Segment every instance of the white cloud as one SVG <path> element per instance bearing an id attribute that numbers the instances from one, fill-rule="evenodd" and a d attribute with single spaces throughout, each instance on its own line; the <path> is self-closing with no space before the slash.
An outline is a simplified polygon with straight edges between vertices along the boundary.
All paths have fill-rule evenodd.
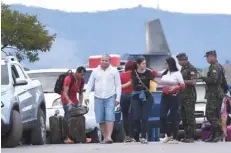
<path id="1" fill-rule="evenodd" d="M 160 2 L 159 3 L 160 9 L 169 11 L 173 12 L 196 13 L 208 13 L 231 14 L 231 0 L 6 0 L 2 0 L 3 2 L 8 4 L 17 3 L 23 4 L 29 6 L 37 6 L 52 9 L 57 9 L 69 12 L 87 12 L 104 11 L 116 9 L 121 8 L 128 8 L 135 7 L 141 4 L 142 6 L 156 8 L 158 1 Z"/>

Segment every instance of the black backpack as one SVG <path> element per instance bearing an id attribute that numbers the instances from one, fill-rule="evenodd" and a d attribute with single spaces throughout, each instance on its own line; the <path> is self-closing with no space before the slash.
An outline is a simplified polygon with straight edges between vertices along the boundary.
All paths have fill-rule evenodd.
<path id="1" fill-rule="evenodd" d="M 56 79 L 56 83 L 54 88 L 54 92 L 58 94 L 62 94 L 61 93 L 63 89 L 63 85 L 64 79 L 67 78 L 65 77 L 69 75 L 71 78 L 71 82 L 69 88 L 70 89 L 72 84 L 73 84 L 74 79 L 73 76 L 73 72 L 70 70 L 69 70 L 65 73 L 60 74 L 57 80 Z"/>

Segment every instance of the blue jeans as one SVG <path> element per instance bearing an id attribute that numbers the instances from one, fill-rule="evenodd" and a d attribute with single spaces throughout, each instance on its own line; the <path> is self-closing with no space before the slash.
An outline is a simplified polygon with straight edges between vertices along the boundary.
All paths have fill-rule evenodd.
<path id="1" fill-rule="evenodd" d="M 174 139 L 177 139 L 179 126 L 179 119 L 180 121 L 179 112 L 179 108 L 180 100 L 179 95 L 170 95 L 162 94 L 161 102 L 160 107 L 160 129 L 162 134 L 167 134 L 167 135 L 169 138 L 172 134 Z M 170 110 L 170 114 L 169 112 Z"/>
<path id="2" fill-rule="evenodd" d="M 120 104 L 121 110 L 123 117 L 123 125 L 126 135 L 126 136 L 130 136 L 131 126 L 131 117 L 129 112 L 130 110 L 131 102 L 132 94 L 130 93 L 125 93 L 127 94 L 122 94 L 121 96 L 121 100 Z"/>
<path id="3" fill-rule="evenodd" d="M 95 97 L 94 102 L 94 108 L 95 112 L 96 122 L 99 124 L 107 122 L 114 122 L 115 120 L 115 96 L 111 96 L 111 97 L 104 99 Z"/>
<path id="4" fill-rule="evenodd" d="M 141 136 L 142 138 L 146 138 L 148 133 L 148 119 L 152 109 L 154 102 L 153 96 L 148 92 L 145 92 L 146 97 L 146 101 L 142 101 L 139 96 L 140 95 L 134 95 L 132 96 L 131 109 L 132 125 L 132 129 L 131 133 L 132 132 L 131 136 L 133 139 L 136 135 L 134 128 L 135 129 L 141 129 Z"/>
<path id="5" fill-rule="evenodd" d="M 73 108 L 77 108 L 78 106 L 78 104 L 70 104 L 72 105 L 63 104 L 64 114 L 64 119 L 67 120 L 69 119 L 69 110 Z"/>

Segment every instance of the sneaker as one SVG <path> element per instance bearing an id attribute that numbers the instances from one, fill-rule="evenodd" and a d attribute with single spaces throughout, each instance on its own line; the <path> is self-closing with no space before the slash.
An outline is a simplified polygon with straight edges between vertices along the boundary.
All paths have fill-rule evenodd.
<path id="1" fill-rule="evenodd" d="M 104 140 L 99 143 L 101 144 L 106 144 L 106 140 Z"/>
<path id="2" fill-rule="evenodd" d="M 185 138 L 181 139 L 181 142 L 184 142 L 187 138 L 188 137 L 183 137 Z"/>
<path id="3" fill-rule="evenodd" d="M 223 138 L 223 136 L 219 136 L 215 137 L 212 141 L 212 142 L 216 143 L 222 140 Z"/>
<path id="4" fill-rule="evenodd" d="M 147 144 L 148 142 L 148 140 L 144 138 L 140 138 L 140 142 L 143 144 Z"/>
<path id="5" fill-rule="evenodd" d="M 113 140 L 106 140 L 106 144 L 112 144 L 113 142 Z"/>
<path id="6" fill-rule="evenodd" d="M 167 143 L 172 140 L 173 140 L 173 139 L 172 135 L 171 137 L 164 137 L 166 138 L 162 139 L 162 143 Z"/>
<path id="7" fill-rule="evenodd" d="M 176 141 L 178 140 L 172 139 L 166 143 L 171 144 L 178 144 L 180 142 Z"/>
<path id="8" fill-rule="evenodd" d="M 124 141 L 126 143 L 132 142 L 136 142 L 136 140 L 134 138 L 126 137 Z"/>
<path id="9" fill-rule="evenodd" d="M 193 143 L 194 141 L 194 139 L 190 138 L 186 138 L 188 139 L 184 139 L 184 140 L 180 142 L 189 143 Z"/>

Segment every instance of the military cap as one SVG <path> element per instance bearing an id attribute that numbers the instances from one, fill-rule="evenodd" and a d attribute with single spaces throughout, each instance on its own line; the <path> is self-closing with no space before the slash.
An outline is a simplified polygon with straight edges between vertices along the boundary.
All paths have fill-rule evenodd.
<path id="1" fill-rule="evenodd" d="M 179 60 L 188 60 L 188 58 L 186 54 L 187 53 L 180 53 L 175 57 Z"/>
<path id="2" fill-rule="evenodd" d="M 210 55 L 217 56 L 216 51 L 217 50 L 209 50 L 211 51 L 207 51 L 205 57 L 208 57 Z"/>

